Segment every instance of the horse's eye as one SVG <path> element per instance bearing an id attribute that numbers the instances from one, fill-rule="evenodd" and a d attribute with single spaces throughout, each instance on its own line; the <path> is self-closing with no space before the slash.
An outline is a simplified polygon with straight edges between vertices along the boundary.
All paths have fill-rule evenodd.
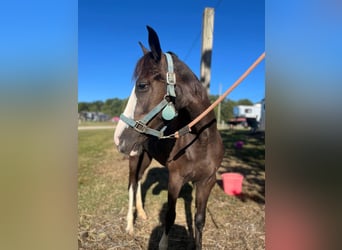
<path id="1" fill-rule="evenodd" d="M 137 87 L 139 91 L 145 91 L 149 88 L 149 84 L 148 83 L 140 82 L 138 84 L 137 82 Z"/>

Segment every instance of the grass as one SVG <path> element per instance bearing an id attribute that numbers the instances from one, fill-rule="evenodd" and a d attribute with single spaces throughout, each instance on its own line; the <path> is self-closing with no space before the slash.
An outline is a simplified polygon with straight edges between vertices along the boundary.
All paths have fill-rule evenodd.
<path id="1" fill-rule="evenodd" d="M 146 222 L 138 218 L 135 223 L 135 232 L 133 237 L 125 233 L 128 196 L 127 188 L 128 180 L 128 159 L 117 152 L 113 144 L 113 129 L 105 130 L 85 130 L 79 131 L 79 175 L 78 179 L 79 243 L 79 249 L 156 249 L 163 230 L 161 222 L 166 210 L 167 202 L 167 183 L 168 171 L 154 160 L 146 172 L 142 188 L 145 199 L 145 210 L 149 218 Z M 252 135 L 247 131 L 238 131 L 223 130 L 221 133 L 226 149 L 224 161 L 217 174 L 217 184 L 213 189 L 207 206 L 207 219 L 203 236 L 203 249 L 265 249 L 264 215 L 265 207 L 264 202 L 265 168 L 264 157 L 265 151 L 263 134 Z M 195 213 L 194 202 L 194 189 L 192 184 L 187 184 L 183 188 L 177 203 L 175 224 L 170 233 L 169 243 L 169 249 L 187 249 L 192 243 L 192 238 L 189 234 L 189 228 L 193 227 L 190 222 Z M 233 171 L 242 173 L 245 177 L 242 195 L 233 197 L 225 194 L 222 190 L 222 183 L 220 177 L 220 173 Z M 241 149 L 236 149 L 233 144 L 239 140 L 243 141 L 245 146 Z"/>
<path id="2" fill-rule="evenodd" d="M 79 131 L 79 171 L 78 180 L 79 194 L 78 201 L 79 211 L 84 211 L 89 214 L 100 213 L 106 213 L 116 208 L 112 206 L 119 207 L 126 198 L 116 199 L 116 203 L 108 203 L 107 199 L 114 199 L 114 195 L 117 193 L 122 194 L 126 194 L 126 186 L 120 185 L 116 185 L 113 190 L 113 181 L 110 177 L 106 175 L 107 170 L 104 168 L 111 167 L 113 161 L 117 161 L 119 156 L 115 154 L 112 140 L 108 139 L 113 137 L 113 130 L 100 130 L 92 131 L 86 130 L 84 131 Z"/>

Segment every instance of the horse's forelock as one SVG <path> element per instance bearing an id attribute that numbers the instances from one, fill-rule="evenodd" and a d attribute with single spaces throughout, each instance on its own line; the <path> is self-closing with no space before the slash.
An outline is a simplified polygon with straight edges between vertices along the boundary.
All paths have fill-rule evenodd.
<path id="1" fill-rule="evenodd" d="M 144 56 L 140 59 L 139 59 L 134 70 L 134 74 L 133 76 L 135 80 L 138 78 L 141 73 L 142 69 L 142 67 L 144 60 L 145 56 Z"/>
<path id="2" fill-rule="evenodd" d="M 153 74 L 153 72 L 155 72 L 159 71 L 159 64 L 154 61 L 152 57 L 151 52 L 150 52 L 141 57 L 137 63 L 135 68 L 133 78 L 134 76 L 134 80 L 136 80 L 141 76 L 143 72 L 146 74 Z"/>

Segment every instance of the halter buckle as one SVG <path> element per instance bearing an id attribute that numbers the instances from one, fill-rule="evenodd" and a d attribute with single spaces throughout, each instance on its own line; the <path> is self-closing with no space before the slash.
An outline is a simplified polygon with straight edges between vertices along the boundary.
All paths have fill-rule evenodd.
<path id="1" fill-rule="evenodd" d="M 166 75 L 166 79 L 168 84 L 173 85 L 177 84 L 176 83 L 176 76 L 174 72 L 167 72 Z"/>
<path id="2" fill-rule="evenodd" d="M 136 121 L 133 128 L 138 132 L 141 133 L 145 133 L 147 128 L 147 127 L 143 122 L 139 120 L 140 121 Z"/>

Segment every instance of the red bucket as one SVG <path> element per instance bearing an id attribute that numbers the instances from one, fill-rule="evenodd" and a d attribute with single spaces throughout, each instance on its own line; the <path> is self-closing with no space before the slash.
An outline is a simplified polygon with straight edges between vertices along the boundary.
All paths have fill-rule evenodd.
<path id="1" fill-rule="evenodd" d="M 238 173 L 225 173 L 221 175 L 223 184 L 224 192 L 229 195 L 239 195 L 242 191 L 242 183 L 244 178 L 243 175 L 242 175 Z"/>

